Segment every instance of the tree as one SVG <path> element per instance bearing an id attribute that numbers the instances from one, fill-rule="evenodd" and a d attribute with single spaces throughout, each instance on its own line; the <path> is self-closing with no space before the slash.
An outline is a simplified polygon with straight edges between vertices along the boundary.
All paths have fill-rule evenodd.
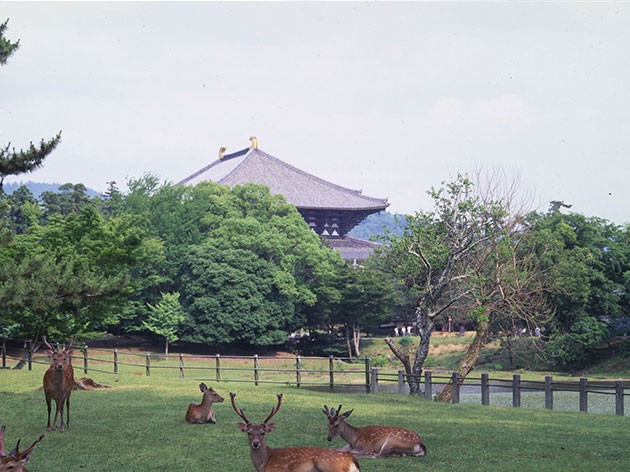
<path id="1" fill-rule="evenodd" d="M 203 190 L 213 192 L 213 209 L 200 218 L 208 229 L 203 242 L 188 247 L 181 279 L 185 308 L 190 316 L 184 339 L 190 341 L 222 344 L 237 342 L 258 346 L 278 345 L 286 341 L 288 333 L 306 321 L 299 307 L 315 305 L 317 297 L 310 284 L 320 271 L 332 270 L 331 261 L 340 256 L 324 246 L 318 236 L 311 231 L 295 208 L 278 195 L 270 195 L 267 188 L 252 184 L 238 186 L 231 190 L 217 185 L 203 183 L 197 191 Z"/>
<path id="2" fill-rule="evenodd" d="M 416 299 L 416 324 L 420 338 L 410 376 L 410 389 L 412 393 L 420 393 L 420 375 L 429 350 L 430 337 L 436 320 L 450 308 L 470 294 L 473 288 L 464 282 L 472 277 L 471 257 L 479 247 L 492 245 L 504 230 L 506 222 L 506 210 L 500 201 L 485 201 L 476 190 L 472 180 L 459 174 L 455 180 L 429 192 L 434 202 L 435 211 L 419 212 L 407 218 L 407 227 L 402 237 L 391 239 L 391 244 L 386 253 L 388 264 L 391 270 L 407 287 Z M 404 358 L 399 359 L 404 363 Z"/>
<path id="3" fill-rule="evenodd" d="M 361 355 L 360 348 L 361 331 L 375 328 L 390 316 L 393 307 L 395 295 L 395 288 L 390 274 L 382 271 L 374 264 L 367 261 L 364 267 L 354 268 L 345 263 L 340 289 L 341 297 L 337 312 L 333 320 L 344 325 L 345 335 L 349 357 Z"/>
<path id="4" fill-rule="evenodd" d="M 64 337 L 77 333 L 85 335 L 116 323 L 119 313 L 126 305 L 130 296 L 137 288 L 133 273 L 136 267 L 145 265 L 159 255 L 159 247 L 153 244 L 129 217 L 106 220 L 91 207 L 65 217 L 57 215 L 50 219 L 45 226 L 35 225 L 22 235 L 16 235 L 10 243 L 0 247 L 0 314 L 3 320 L 12 326 L 16 335 L 38 339 L 44 331 Z"/>
<path id="5" fill-rule="evenodd" d="M 44 160 L 57 146 L 61 139 L 61 132 L 48 141 L 42 139 L 38 147 L 31 142 L 28 149 L 16 151 L 9 142 L 4 148 L 0 147 L 0 192 L 7 176 L 21 174 L 31 172 L 42 166 Z M 8 19 L 4 23 L 0 24 L 0 65 L 6 64 L 7 60 L 19 48 L 19 40 L 14 43 L 4 37 L 4 33 L 7 27 Z"/>
<path id="6" fill-rule="evenodd" d="M 554 201 L 547 214 L 532 214 L 528 222 L 534 238 L 532 243 L 542 264 L 549 273 L 555 288 L 548 294 L 556 315 L 547 327 L 548 341 L 546 350 L 553 360 L 566 367 L 579 368 L 585 366 L 597 356 L 599 349 L 612 339 L 616 326 L 630 315 L 630 264 L 629 227 L 623 228 L 600 218 L 574 214 L 562 214 Z"/>
<path id="7" fill-rule="evenodd" d="M 173 293 L 162 293 L 162 298 L 157 305 L 148 305 L 151 311 L 151 313 L 145 322 L 143 320 L 143 326 L 150 331 L 157 335 L 165 338 L 165 355 L 168 355 L 169 342 L 173 342 L 179 340 L 179 333 L 182 325 L 185 320 L 185 315 L 179 301 L 180 294 L 177 292 Z"/>

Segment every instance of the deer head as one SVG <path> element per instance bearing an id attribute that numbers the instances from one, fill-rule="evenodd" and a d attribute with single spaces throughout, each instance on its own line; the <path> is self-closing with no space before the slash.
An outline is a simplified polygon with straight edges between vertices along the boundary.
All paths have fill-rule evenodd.
<path id="1" fill-rule="evenodd" d="M 259 424 L 255 424 L 251 423 L 242 410 L 236 406 L 234 398 L 237 394 L 230 392 L 231 403 L 234 410 L 246 423 L 238 422 L 237 425 L 241 431 L 247 433 L 250 445 L 253 451 L 260 449 L 264 444 L 264 438 L 265 434 L 269 433 L 275 429 L 275 423 L 268 423 L 271 418 L 277 413 L 280 407 L 282 399 L 282 394 L 277 394 L 277 405 L 272 410 L 270 414 Z"/>
<path id="2" fill-rule="evenodd" d="M 36 444 L 37 444 L 44 438 L 43 434 L 27 448 L 21 451 L 20 450 L 20 440 L 18 440 L 15 448 L 7 454 L 4 451 L 3 436 L 7 426 L 3 425 L 0 429 L 0 472 L 28 472 L 24 466 L 30 457 L 30 453 Z"/>
<path id="3" fill-rule="evenodd" d="M 327 438 L 328 441 L 332 441 L 336 436 L 340 434 L 340 430 L 345 420 L 351 415 L 354 410 L 350 410 L 340 415 L 342 406 L 341 403 L 336 411 L 333 407 L 329 411 L 328 406 L 324 405 L 324 413 L 328 419 L 328 423 L 329 431 Z"/>
<path id="4" fill-rule="evenodd" d="M 48 349 L 48 355 L 52 361 L 52 365 L 53 369 L 59 371 L 63 371 L 65 367 L 71 363 L 71 348 L 74 341 L 74 336 L 71 340 L 62 350 L 63 351 L 59 352 L 56 347 L 52 346 L 47 340 L 44 335 L 42 338 Z"/>
<path id="5" fill-rule="evenodd" d="M 224 398 L 217 393 L 212 387 L 207 387 L 206 383 L 200 383 L 199 387 L 201 392 L 203 393 L 203 397 L 204 401 L 207 398 L 210 402 L 214 402 L 219 403 L 224 401 Z"/>

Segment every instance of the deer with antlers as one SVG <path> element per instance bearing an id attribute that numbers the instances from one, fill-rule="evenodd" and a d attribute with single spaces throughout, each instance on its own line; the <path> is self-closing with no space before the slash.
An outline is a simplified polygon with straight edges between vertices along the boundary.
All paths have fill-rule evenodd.
<path id="1" fill-rule="evenodd" d="M 216 424 L 216 419 L 215 414 L 212 407 L 213 403 L 223 402 L 225 399 L 215 392 L 213 388 L 209 388 L 205 383 L 200 383 L 199 387 L 202 394 L 202 401 L 199 403 L 190 403 L 184 419 L 189 423 L 198 424 L 209 423 Z"/>
<path id="2" fill-rule="evenodd" d="M 43 434 L 27 448 L 23 450 L 19 451 L 20 444 L 20 440 L 17 441 L 16 447 L 7 454 L 4 448 L 3 437 L 7 426 L 3 425 L 0 429 L 0 472 L 28 472 L 24 465 L 28 461 L 31 452 L 35 445 L 39 443 L 44 438 Z"/>
<path id="3" fill-rule="evenodd" d="M 336 450 L 350 453 L 355 457 L 366 457 L 375 458 L 393 455 L 404 456 L 410 455 L 417 456 L 426 456 L 426 448 L 418 434 L 402 428 L 385 426 L 376 426 L 354 427 L 347 423 L 346 419 L 352 414 L 353 409 L 341 414 L 342 404 L 336 411 L 333 407 L 329 410 L 324 404 L 324 413 L 328 419 L 329 434 L 326 440 L 331 441 L 338 435 L 350 444 Z"/>
<path id="4" fill-rule="evenodd" d="M 240 430 L 248 434 L 251 459 L 257 472 L 360 472 L 359 466 L 355 459 L 349 454 L 331 449 L 316 447 L 305 447 L 273 448 L 266 445 L 264 441 L 264 436 L 275 429 L 275 423 L 268 422 L 279 410 L 282 399 L 282 394 L 277 394 L 277 404 L 261 424 L 252 424 L 241 409 L 236 406 L 234 398 L 236 394 L 231 392 L 230 396 L 233 409 L 246 423 L 237 423 Z"/>
<path id="5" fill-rule="evenodd" d="M 50 366 L 43 376 L 43 386 L 47 405 L 48 415 L 47 431 L 51 431 L 57 428 L 57 419 L 60 415 L 60 431 L 64 433 L 65 427 L 70 428 L 70 397 L 75 384 L 73 368 L 71 362 L 72 346 L 74 337 L 60 352 L 48 342 L 44 335 L 43 340 L 48 348 L 48 355 L 52 361 Z M 56 409 L 52 429 L 50 424 L 51 414 L 51 403 L 54 398 L 56 405 Z M 64 427 L 64 405 L 66 410 L 66 424 Z"/>

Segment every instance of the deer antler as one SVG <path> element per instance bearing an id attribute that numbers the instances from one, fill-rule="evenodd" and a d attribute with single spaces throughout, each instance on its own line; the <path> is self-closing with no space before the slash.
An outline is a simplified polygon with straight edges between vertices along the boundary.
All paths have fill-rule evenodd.
<path id="1" fill-rule="evenodd" d="M 277 400 L 277 405 L 273 408 L 271 412 L 261 424 L 266 425 L 269 420 L 277 413 L 280 407 L 282 400 L 282 394 L 277 394 L 278 402 Z"/>
<path id="2" fill-rule="evenodd" d="M 24 456 L 29 454 L 34 447 L 36 445 L 43 440 L 45 434 L 41 434 L 39 438 L 32 443 L 29 447 L 22 451 L 19 451 L 19 439 L 16 448 L 16 456 L 19 457 L 24 457 Z"/>
<path id="3" fill-rule="evenodd" d="M 70 341 L 66 347 L 64 347 L 64 351 L 68 351 L 70 350 L 72 346 L 74 341 L 75 341 L 76 336 L 73 336 Z"/>
<path id="4" fill-rule="evenodd" d="M 251 423 L 245 415 L 242 409 L 241 409 L 236 406 L 234 398 L 235 398 L 236 394 L 232 392 L 230 392 L 230 396 L 231 402 L 233 408 L 237 414 L 239 416 L 244 420 L 247 425 L 250 425 Z"/>
<path id="5" fill-rule="evenodd" d="M 3 439 L 4 433 L 6 429 L 6 425 L 2 425 L 0 428 L 0 457 L 4 457 L 6 454 L 4 451 Z"/>
<path id="6" fill-rule="evenodd" d="M 50 350 L 55 353 L 57 352 L 57 349 L 50 344 L 47 340 L 46 336 L 42 336 L 42 339 L 43 341 Z"/>

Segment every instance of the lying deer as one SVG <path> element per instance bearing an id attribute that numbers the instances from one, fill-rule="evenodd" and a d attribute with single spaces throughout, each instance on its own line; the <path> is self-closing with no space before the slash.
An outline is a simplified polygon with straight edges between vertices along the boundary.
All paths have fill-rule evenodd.
<path id="1" fill-rule="evenodd" d="M 7 426 L 3 425 L 0 429 L 0 472 L 28 472 L 24 465 L 28 460 L 31 452 L 35 445 L 39 443 L 44 438 L 43 434 L 27 448 L 21 451 L 19 449 L 20 440 L 17 441 L 16 447 L 7 454 L 4 449 L 3 438 L 6 427 Z"/>
<path id="2" fill-rule="evenodd" d="M 47 427 L 48 431 L 56 429 L 58 414 L 60 417 L 60 431 L 64 433 L 64 405 L 66 409 L 67 428 L 70 428 L 70 395 L 75 384 L 73 368 L 71 364 L 71 349 L 74 338 L 60 352 L 54 347 L 49 344 L 45 336 L 42 338 L 48 349 L 48 355 L 52 360 L 50 367 L 45 373 L 43 379 L 43 386 L 47 405 L 48 415 L 48 422 Z M 56 409 L 52 429 L 50 424 L 51 410 L 51 403 L 54 398 L 56 405 Z"/>
<path id="3" fill-rule="evenodd" d="M 323 412 L 327 416 L 329 431 L 327 440 L 332 441 L 338 434 L 350 444 L 338 449 L 339 451 L 348 452 L 355 457 L 367 457 L 376 458 L 392 455 L 407 456 L 405 455 L 426 456 L 426 448 L 418 434 L 412 431 L 396 427 L 378 426 L 353 427 L 345 421 L 354 410 L 350 410 L 340 415 L 342 405 L 336 410 L 325 405 Z"/>
<path id="4" fill-rule="evenodd" d="M 223 402 L 224 398 L 214 391 L 213 388 L 208 388 L 205 383 L 200 383 L 199 388 L 203 395 L 201 403 L 190 403 L 184 419 L 189 423 L 198 424 L 209 423 L 216 424 L 216 418 L 212 406 L 216 402 Z"/>
<path id="5" fill-rule="evenodd" d="M 245 415 L 241 409 L 236 406 L 234 398 L 236 394 L 230 393 L 232 406 L 235 411 L 246 423 L 238 422 L 237 425 L 240 430 L 248 434 L 251 460 L 257 472 L 360 472 L 359 466 L 355 459 L 349 454 L 330 449 L 315 447 L 294 447 L 273 449 L 264 443 L 264 436 L 275 429 L 275 423 L 267 423 L 276 414 L 280 407 L 283 395 L 277 394 L 277 404 L 261 424 L 252 424 Z"/>

